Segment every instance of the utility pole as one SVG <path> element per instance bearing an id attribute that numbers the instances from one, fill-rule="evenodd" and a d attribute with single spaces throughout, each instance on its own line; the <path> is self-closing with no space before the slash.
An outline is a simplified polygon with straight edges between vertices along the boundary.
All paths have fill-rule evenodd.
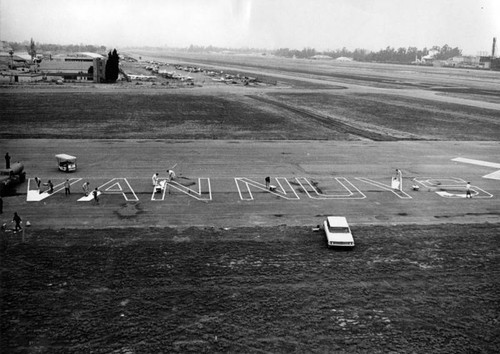
<path id="1" fill-rule="evenodd" d="M 11 49 L 9 52 L 11 58 L 10 73 L 11 74 L 10 77 L 10 83 L 12 83 L 13 79 L 13 75 L 12 71 L 14 66 L 13 65 L 13 57 L 14 51 Z"/>

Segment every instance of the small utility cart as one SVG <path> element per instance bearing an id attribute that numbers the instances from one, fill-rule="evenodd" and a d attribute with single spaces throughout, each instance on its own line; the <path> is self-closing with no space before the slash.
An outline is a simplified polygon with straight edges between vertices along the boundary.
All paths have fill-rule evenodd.
<path id="1" fill-rule="evenodd" d="M 57 158 L 58 166 L 59 171 L 70 172 L 76 171 L 77 167 L 76 161 L 77 157 L 66 154 L 58 154 L 54 156 Z"/>

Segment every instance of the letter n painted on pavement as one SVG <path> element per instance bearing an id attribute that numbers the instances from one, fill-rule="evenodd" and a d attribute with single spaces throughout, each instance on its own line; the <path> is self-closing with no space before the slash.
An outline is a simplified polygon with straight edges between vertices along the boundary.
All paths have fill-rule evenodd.
<path id="1" fill-rule="evenodd" d="M 356 177 L 356 179 L 372 185 L 387 191 L 389 191 L 397 196 L 402 199 L 412 199 L 412 197 L 403 191 L 396 190 L 389 185 L 384 184 L 380 182 L 371 180 L 367 178 L 361 177 Z"/>
<path id="2" fill-rule="evenodd" d="M 210 180 L 209 178 L 198 178 L 198 191 L 187 187 L 175 181 L 164 181 L 165 186 L 162 190 L 162 199 L 156 199 L 154 189 L 151 200 L 164 200 L 167 192 L 172 193 L 170 192 L 176 191 L 180 192 L 193 198 L 200 201 L 212 201 L 212 196 Z"/>
<path id="3" fill-rule="evenodd" d="M 263 184 L 247 178 L 236 177 L 238 178 L 234 178 L 241 200 L 253 200 L 254 198 L 251 189 L 252 188 L 267 192 L 271 194 L 287 200 L 296 200 L 300 199 L 286 178 L 280 177 L 275 178 L 276 182 L 276 190 L 272 191 Z"/>

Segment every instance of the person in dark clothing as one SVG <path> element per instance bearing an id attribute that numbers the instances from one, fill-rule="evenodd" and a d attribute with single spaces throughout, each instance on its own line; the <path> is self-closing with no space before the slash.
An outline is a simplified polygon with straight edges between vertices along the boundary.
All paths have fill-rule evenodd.
<path id="1" fill-rule="evenodd" d="M 41 193 L 40 187 L 41 183 L 41 180 L 37 177 L 35 177 L 35 182 L 37 186 L 38 192 Z"/>
<path id="2" fill-rule="evenodd" d="M 6 165 L 6 169 L 9 169 L 10 167 L 10 162 L 11 158 L 8 152 L 7 152 L 5 156 Z"/>
<path id="3" fill-rule="evenodd" d="M 270 177 L 265 177 L 266 188 L 269 188 L 270 184 Z"/>
<path id="4" fill-rule="evenodd" d="M 46 184 L 43 185 L 46 185 L 48 188 L 47 193 L 51 194 L 51 192 L 52 194 L 54 190 L 53 187 L 54 187 L 52 182 L 51 181 L 50 179 Z"/>
<path id="5" fill-rule="evenodd" d="M 15 227 L 14 231 L 17 232 L 18 230 L 22 230 L 21 224 L 22 220 L 17 213 L 16 211 L 14 214 L 14 216 L 12 222 L 15 222 Z"/>
<path id="6" fill-rule="evenodd" d="M 92 193 L 93 193 L 94 201 L 95 204 L 99 204 L 99 197 L 98 199 L 99 192 L 97 186 Z"/>

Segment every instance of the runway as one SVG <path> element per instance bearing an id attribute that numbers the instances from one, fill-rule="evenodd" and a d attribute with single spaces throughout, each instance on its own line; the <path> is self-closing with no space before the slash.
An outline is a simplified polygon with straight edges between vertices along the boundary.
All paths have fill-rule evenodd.
<path id="1" fill-rule="evenodd" d="M 344 215 L 352 225 L 382 224 L 386 225 L 399 224 L 471 223 L 497 222 L 500 215 L 500 182 L 496 177 L 500 142 L 359 142 L 311 141 L 123 140 L 64 140 L 24 139 L 0 141 L 1 151 L 9 151 L 13 161 L 21 161 L 25 166 L 28 181 L 18 188 L 17 195 L 4 198 L 4 212 L 0 220 L 8 223 L 14 211 L 37 228 L 177 227 L 182 228 L 191 226 L 220 228 L 287 225 L 319 225 L 327 215 Z M 166 169 L 176 164 L 177 179 L 169 186 L 170 193 L 154 193 L 150 177 L 156 172 L 166 178 Z M 29 195 L 35 192 L 32 180 L 36 175 L 45 183 L 50 179 L 56 187 L 54 193 L 36 201 L 30 201 Z M 54 154 L 67 153 L 78 157 L 78 171 L 68 174 L 58 171 Z M 90 198 L 84 200 L 81 187 L 84 181 L 90 181 L 91 189 L 98 187 L 101 192 L 99 205 L 95 205 Z M 390 186 L 395 169 L 403 171 L 403 192 L 394 191 Z M 72 194 L 66 197 L 63 188 L 59 188 L 66 178 L 70 178 Z M 473 199 L 465 199 L 465 184 L 470 181 L 473 187 Z M 268 176 L 277 188 L 274 192 L 267 189 L 264 180 Z M 414 185 L 420 186 L 418 191 L 412 190 Z"/>

